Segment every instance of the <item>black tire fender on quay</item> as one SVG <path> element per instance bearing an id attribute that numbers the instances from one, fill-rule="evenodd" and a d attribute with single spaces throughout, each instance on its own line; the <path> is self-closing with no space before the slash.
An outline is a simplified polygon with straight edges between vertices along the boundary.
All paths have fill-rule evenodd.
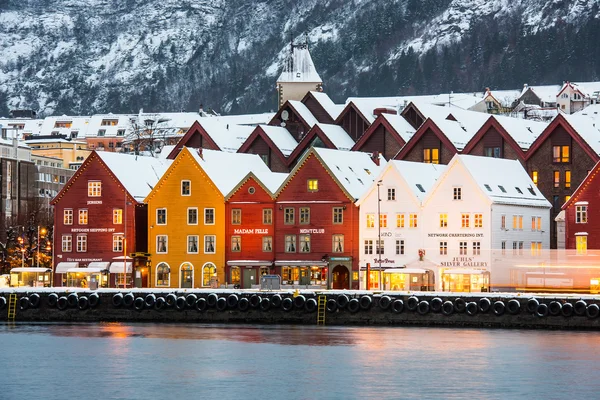
<path id="1" fill-rule="evenodd" d="M 587 307 L 587 303 L 583 300 L 579 300 L 575 303 L 574 308 L 575 314 L 582 316 L 586 314 Z"/>
<path id="2" fill-rule="evenodd" d="M 292 299 L 292 298 L 287 297 L 282 300 L 282 309 L 285 311 L 291 311 L 293 307 L 294 303 Z"/>
<path id="3" fill-rule="evenodd" d="M 304 295 L 299 295 L 294 298 L 294 306 L 298 309 L 303 309 L 305 304 L 306 299 Z"/>
<path id="4" fill-rule="evenodd" d="M 332 299 L 328 299 L 326 304 L 326 308 L 328 312 L 333 312 L 337 310 L 337 302 L 335 299 L 331 298 Z"/>
<path id="5" fill-rule="evenodd" d="M 407 301 L 406 308 L 410 311 L 415 311 L 417 308 L 419 303 L 419 299 L 415 296 L 410 296 Z"/>
<path id="6" fill-rule="evenodd" d="M 261 299 L 260 308 L 262 311 L 268 311 L 271 307 L 271 301 L 269 298 L 265 297 Z"/>
<path id="7" fill-rule="evenodd" d="M 455 308 L 453 302 L 449 300 L 446 300 L 442 305 L 442 314 L 448 316 L 452 314 L 454 312 Z"/>
<path id="8" fill-rule="evenodd" d="M 156 298 L 155 294 L 151 293 L 149 294 L 147 294 L 145 298 L 145 303 L 146 307 L 151 308 L 156 304 Z"/>
<path id="9" fill-rule="evenodd" d="M 347 295 L 345 294 L 341 294 L 336 297 L 337 307 L 341 309 L 345 308 L 348 304 L 349 303 L 349 299 Z"/>
<path id="10" fill-rule="evenodd" d="M 404 304 L 403 300 L 399 299 L 397 299 L 392 302 L 391 308 L 394 313 L 402 313 L 402 312 L 404 309 Z"/>
<path id="11" fill-rule="evenodd" d="M 243 297 L 239 299 L 238 302 L 237 306 L 240 311 L 244 311 L 248 310 L 249 306 L 250 306 L 248 298 L 244 297 Z"/>
<path id="12" fill-rule="evenodd" d="M 479 310 L 479 307 L 477 303 L 473 302 L 468 302 L 465 307 L 465 311 L 467 315 L 472 316 L 473 316 L 477 314 Z"/>
<path id="13" fill-rule="evenodd" d="M 76 293 L 72 293 L 67 296 L 68 305 L 70 308 L 74 308 L 78 306 L 78 296 Z"/>
<path id="14" fill-rule="evenodd" d="M 179 311 L 181 311 L 185 309 L 187 303 L 185 297 L 181 296 L 180 296 L 176 298 L 175 308 Z"/>
<path id="15" fill-rule="evenodd" d="M 173 293 L 170 293 L 166 296 L 165 301 L 167 306 L 170 307 L 174 307 L 176 304 L 177 300 L 177 296 Z"/>
<path id="16" fill-rule="evenodd" d="M 234 308 L 237 306 L 239 299 L 237 295 L 232 293 L 227 298 L 227 306 L 230 308 Z"/>
<path id="17" fill-rule="evenodd" d="M 33 293 L 33 294 L 29 296 L 30 309 L 31 308 L 36 308 L 39 306 L 40 302 L 40 295 L 37 293 Z"/>
<path id="18" fill-rule="evenodd" d="M 127 293 L 123 298 L 123 304 L 125 307 L 129 307 L 133 306 L 134 300 L 135 302 L 135 297 L 133 293 L 129 292 L 131 293 Z"/>
<path id="19" fill-rule="evenodd" d="M 90 308 L 94 308 L 97 307 L 100 303 L 100 297 L 98 293 L 94 292 L 93 294 L 92 292 L 88 298 L 88 301 Z"/>
<path id="20" fill-rule="evenodd" d="M 392 299 L 388 296 L 382 296 L 379 300 L 378 304 L 380 309 L 385 310 L 387 310 L 390 306 L 392 302 Z"/>
<path id="21" fill-rule="evenodd" d="M 20 298 L 19 299 L 19 309 L 22 310 L 27 310 L 30 306 L 29 297 L 25 296 Z"/>
<path id="22" fill-rule="evenodd" d="M 484 298 L 479 299 L 479 303 L 478 301 L 479 307 L 479 311 L 482 313 L 486 313 L 490 310 L 491 306 L 491 301 L 487 298 L 484 297 Z"/>
<path id="23" fill-rule="evenodd" d="M 208 306 L 207 307 L 207 303 L 206 299 L 201 297 L 197 299 L 194 306 L 197 311 L 202 312 L 206 310 Z"/>
<path id="24" fill-rule="evenodd" d="M 561 314 L 562 309 L 562 305 L 560 302 L 556 301 L 551 301 L 548 306 L 550 316 L 557 316 Z"/>
<path id="25" fill-rule="evenodd" d="M 216 307 L 216 306 L 218 299 L 218 295 L 215 293 L 211 293 L 207 296 L 206 300 L 209 307 Z"/>
<path id="26" fill-rule="evenodd" d="M 521 305 L 518 299 L 510 299 L 507 303 L 506 308 L 510 314 L 515 315 L 520 313 L 521 309 Z M 536 310 L 537 312 L 537 308 L 536 306 Z"/>
<path id="27" fill-rule="evenodd" d="M 456 298 L 454 301 L 454 308 L 456 312 L 461 313 L 465 311 L 466 303 L 466 301 L 462 298 Z"/>
<path id="28" fill-rule="evenodd" d="M 504 302 L 500 300 L 493 302 L 492 309 L 493 311 L 496 316 L 500 316 L 504 314 L 505 310 L 506 307 Z"/>
<path id="29" fill-rule="evenodd" d="M 360 303 L 359 299 L 355 298 L 351 298 L 353 299 L 350 299 L 346 307 L 351 313 L 355 313 L 359 311 L 360 309 Z"/>
<path id="30" fill-rule="evenodd" d="M 222 311 L 226 310 L 227 306 L 227 299 L 224 297 L 219 297 L 216 304 L 216 308 L 218 311 Z"/>
<path id="31" fill-rule="evenodd" d="M 134 301 L 134 309 L 138 311 L 140 311 L 144 309 L 146 305 L 145 299 L 142 297 L 136 297 Z"/>
<path id="32" fill-rule="evenodd" d="M 367 295 L 365 295 L 360 297 L 359 302 L 360 308 L 363 310 L 367 310 L 371 307 L 372 303 L 372 299 L 371 296 Z"/>
<path id="33" fill-rule="evenodd" d="M 539 304 L 536 310 L 535 315 L 541 318 L 544 317 L 548 316 L 548 311 L 549 313 L 548 307 L 549 306 L 544 303 L 540 303 L 542 304 Z"/>
<path id="34" fill-rule="evenodd" d="M 114 307 L 121 307 L 123 304 L 123 294 L 121 293 L 116 293 L 112 298 L 112 303 Z"/>
<path id="35" fill-rule="evenodd" d="M 570 317 L 572 316 L 574 312 L 574 308 L 573 304 L 567 302 L 563 304 L 561 310 L 561 314 L 565 317 Z"/>
<path id="36" fill-rule="evenodd" d="M 198 298 L 195 294 L 191 293 L 193 294 L 188 294 L 186 297 L 186 303 L 189 308 L 194 307 L 195 304 Z"/>
<path id="37" fill-rule="evenodd" d="M 312 312 L 316 311 L 318 304 L 315 298 L 308 298 L 305 304 L 305 310 L 308 312 Z"/>
<path id="38" fill-rule="evenodd" d="M 87 296 L 82 296 L 78 298 L 78 307 L 80 310 L 84 310 L 88 308 L 89 306 L 89 300 Z"/>
<path id="39" fill-rule="evenodd" d="M 1 296 L 0 297 L 0 310 L 2 310 L 6 307 L 7 301 L 6 303 L 6 298 Z"/>
<path id="40" fill-rule="evenodd" d="M 66 296 L 61 296 L 57 301 L 57 308 L 62 311 L 68 308 L 68 300 Z"/>
<path id="41" fill-rule="evenodd" d="M 155 303 L 154 305 L 154 309 L 159 311 L 165 308 L 166 306 L 166 302 L 165 298 L 161 296 L 157 298 Z"/>
<path id="42" fill-rule="evenodd" d="M 587 306 L 586 311 L 586 315 L 589 319 L 593 319 L 598 317 L 600 313 L 600 307 L 596 304 L 591 304 Z"/>
<path id="43" fill-rule="evenodd" d="M 275 308 L 279 308 L 281 305 L 282 299 L 281 295 L 277 294 L 276 294 L 271 297 L 271 306 Z"/>
<path id="44" fill-rule="evenodd" d="M 417 312 L 421 315 L 425 315 L 425 314 L 429 313 L 430 309 L 429 301 L 423 300 L 421 301 L 420 301 L 417 308 Z"/>
<path id="45" fill-rule="evenodd" d="M 255 294 L 253 294 L 252 296 L 251 294 L 249 301 L 250 301 L 250 305 L 252 308 L 256 308 L 259 307 L 261 301 L 261 297 L 259 295 Z"/>
<path id="46" fill-rule="evenodd" d="M 537 309 L 540 303 L 539 302 L 536 298 L 530 298 L 527 302 L 526 309 L 528 313 L 532 314 L 537 312 Z"/>
<path id="47" fill-rule="evenodd" d="M 51 293 L 48 297 L 47 302 L 50 307 L 55 307 L 57 303 L 58 299 L 59 296 L 55 293 Z M 1 306 L 0 309 L 2 308 Z"/>
<path id="48" fill-rule="evenodd" d="M 434 297 L 430 302 L 430 307 L 432 312 L 437 313 L 441 312 L 442 307 L 443 303 L 442 299 L 438 297 Z"/>

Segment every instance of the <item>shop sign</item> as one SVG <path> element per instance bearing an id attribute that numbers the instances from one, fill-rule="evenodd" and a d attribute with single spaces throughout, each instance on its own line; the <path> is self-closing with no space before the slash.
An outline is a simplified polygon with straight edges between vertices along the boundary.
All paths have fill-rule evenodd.
<path id="1" fill-rule="evenodd" d="M 451 237 L 463 238 L 472 237 L 479 238 L 484 237 L 484 233 L 428 233 L 428 237 L 446 237 L 444 238 Z"/>
<path id="2" fill-rule="evenodd" d="M 381 263 L 382 264 L 391 264 L 395 263 L 395 260 L 386 258 L 382 258 L 381 260 L 375 258 L 373 262 L 377 264 Z"/>
<path id="3" fill-rule="evenodd" d="M 245 229 L 237 228 L 239 229 L 234 229 L 234 234 L 238 235 L 243 234 L 269 234 L 268 229 Z"/>
<path id="4" fill-rule="evenodd" d="M 321 234 L 325 233 L 325 230 L 323 229 L 300 229 L 299 232 L 301 234 Z"/>
<path id="5" fill-rule="evenodd" d="M 103 261 L 102 258 L 66 258 L 67 262 L 99 262 Z"/>
<path id="6" fill-rule="evenodd" d="M 446 261 L 440 262 L 440 267 L 488 267 L 488 262 L 477 261 L 472 257 L 453 257 L 451 261 Z"/>
<path id="7" fill-rule="evenodd" d="M 102 200 L 88 200 L 87 203 L 87 205 L 103 205 Z"/>
<path id="8" fill-rule="evenodd" d="M 71 231 L 73 233 L 94 233 L 111 232 L 115 232 L 115 228 L 72 228 Z"/>
<path id="9" fill-rule="evenodd" d="M 351 257 L 330 257 L 330 261 L 351 261 Z"/>

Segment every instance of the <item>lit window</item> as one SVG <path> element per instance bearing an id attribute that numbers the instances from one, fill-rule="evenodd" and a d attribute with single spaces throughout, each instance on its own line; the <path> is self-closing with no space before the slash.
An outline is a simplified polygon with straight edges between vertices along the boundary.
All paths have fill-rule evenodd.
<path id="1" fill-rule="evenodd" d="M 562 145 L 564 146 L 553 146 L 553 162 L 558 163 L 569 163 L 570 161 L 570 146 L 566 145 Z"/>
<path id="2" fill-rule="evenodd" d="M 87 235 L 77 235 L 77 252 L 87 252 Z"/>
<path id="3" fill-rule="evenodd" d="M 541 231 L 542 229 L 542 217 L 536 217 L 536 226 L 538 231 Z"/>
<path id="4" fill-rule="evenodd" d="M 555 189 L 560 187 L 560 172 L 558 171 L 553 171 L 553 179 Z"/>
<path id="5" fill-rule="evenodd" d="M 404 228 L 405 226 L 405 218 L 404 214 L 396 214 L 396 227 L 399 228 Z"/>
<path id="6" fill-rule="evenodd" d="M 318 180 L 316 179 L 309 179 L 307 182 L 308 191 L 310 192 L 314 192 L 318 191 Z"/>
<path id="7" fill-rule="evenodd" d="M 571 186 L 571 172 L 572 171 L 568 170 L 566 171 L 565 172 L 565 188 L 570 188 Z"/>
<path id="8" fill-rule="evenodd" d="M 335 234 L 332 236 L 333 240 L 333 244 L 332 248 L 334 253 L 340 253 L 344 252 L 344 235 L 340 234 Z"/>
<path id="9" fill-rule="evenodd" d="M 272 209 L 263 209 L 263 224 L 267 225 L 271 225 L 272 223 Z"/>
<path id="10" fill-rule="evenodd" d="M 387 191 L 387 200 L 390 201 L 395 201 L 396 199 L 396 195 L 395 188 L 388 188 Z"/>
<path id="11" fill-rule="evenodd" d="M 216 236 L 214 235 L 205 235 L 204 238 L 204 253 L 207 254 L 214 254 L 215 252 L 215 248 Z"/>
<path id="12" fill-rule="evenodd" d="M 121 209 L 113 209 L 113 224 L 122 224 L 123 218 L 123 210 Z"/>
<path id="13" fill-rule="evenodd" d="M 409 227 L 412 228 L 417 228 L 418 226 L 418 215 L 416 214 L 409 214 Z"/>
<path id="14" fill-rule="evenodd" d="M 215 223 L 215 209 L 213 208 L 205 208 L 204 211 L 205 211 L 204 224 L 207 225 L 214 225 Z"/>
<path id="15" fill-rule="evenodd" d="M 81 225 L 87 225 L 88 223 L 88 210 L 86 209 L 81 209 L 83 210 L 79 210 L 79 214 L 78 223 Z"/>
<path id="16" fill-rule="evenodd" d="M 461 224 L 462 228 L 469 228 L 470 224 L 470 215 L 468 214 L 461 214 Z"/>
<path id="17" fill-rule="evenodd" d="M 272 250 L 272 237 L 270 236 L 264 236 L 262 239 L 262 246 L 263 252 L 271 252 Z"/>
<path id="18" fill-rule="evenodd" d="M 474 214 L 474 227 L 477 228 L 482 228 L 483 226 L 483 222 L 482 214 Z"/>
<path id="19" fill-rule="evenodd" d="M 405 241 L 403 240 L 396 240 L 396 255 L 404 255 L 405 253 Z"/>
<path id="20" fill-rule="evenodd" d="M 576 223 L 587 223 L 587 206 L 583 205 L 585 206 L 576 206 Z"/>
<path id="21" fill-rule="evenodd" d="M 387 214 L 380 214 L 379 222 L 379 226 L 382 228 L 387 228 Z"/>
<path id="22" fill-rule="evenodd" d="M 439 149 L 437 148 L 426 148 L 425 147 L 424 152 L 423 162 L 426 163 L 439 164 Z"/>
<path id="23" fill-rule="evenodd" d="M 583 235 L 580 235 L 576 236 L 576 246 L 577 254 L 581 255 L 582 254 L 586 254 L 587 252 L 587 236 Z"/>
<path id="24" fill-rule="evenodd" d="M 448 214 L 440 214 L 440 228 L 446 228 L 448 224 Z"/>
<path id="25" fill-rule="evenodd" d="M 191 194 L 191 181 L 187 180 L 182 180 L 181 183 L 181 195 L 184 196 L 190 196 Z"/>
<path id="26" fill-rule="evenodd" d="M 310 208 L 306 207 L 303 207 L 299 209 L 299 223 L 302 224 L 309 224 L 310 222 Z"/>
<path id="27" fill-rule="evenodd" d="M 167 253 L 168 247 L 168 239 L 167 235 L 157 235 L 156 240 L 156 252 L 164 254 Z"/>
<path id="28" fill-rule="evenodd" d="M 453 200 L 461 200 L 462 198 L 462 188 L 458 187 L 454 187 L 453 190 Z"/>
<path id="29" fill-rule="evenodd" d="M 91 197 L 101 197 L 101 182 L 99 181 L 91 181 L 89 182 L 88 183 L 88 196 Z"/>
<path id="30" fill-rule="evenodd" d="M 442 242 L 441 241 L 439 247 L 440 251 L 440 255 L 447 255 L 447 253 L 448 243 L 445 241 Z"/>
<path id="31" fill-rule="evenodd" d="M 198 253 L 198 249 L 199 239 L 198 235 L 188 235 L 187 238 L 187 253 L 193 254 L 197 254 Z"/>
<path id="32" fill-rule="evenodd" d="M 366 255 L 372 255 L 373 253 L 373 240 L 365 240 L 364 243 L 364 250 Z"/>
<path id="33" fill-rule="evenodd" d="M 62 251 L 65 252 L 72 252 L 72 236 L 70 235 L 62 235 Z"/>
<path id="34" fill-rule="evenodd" d="M 231 251 L 234 252 L 241 252 L 241 236 L 232 236 L 231 239 Z"/>
<path id="35" fill-rule="evenodd" d="M 157 286 L 167 286 L 167 288 L 170 284 L 170 269 L 168 265 L 164 263 L 160 263 L 157 267 Z"/>
<path id="36" fill-rule="evenodd" d="M 300 252 L 303 253 L 307 253 L 311 251 L 311 240 L 310 235 L 306 234 L 300 234 L 299 237 Z"/>
<path id="37" fill-rule="evenodd" d="M 343 208 L 341 207 L 334 207 L 333 210 L 333 224 L 343 224 Z"/>
<path id="38" fill-rule="evenodd" d="M 284 224 L 291 225 L 295 224 L 294 223 L 295 218 L 294 213 L 294 208 L 285 208 L 284 211 Z"/>
<path id="39" fill-rule="evenodd" d="M 123 252 L 123 235 L 118 234 L 114 234 L 116 235 L 113 235 L 113 252 Z"/>
<path id="40" fill-rule="evenodd" d="M 73 210 L 71 209 L 65 209 L 64 211 L 64 215 L 63 220 L 65 225 L 72 225 L 73 223 Z"/>
<path id="41" fill-rule="evenodd" d="M 369 228 L 374 228 L 375 215 L 373 214 L 366 214 L 366 227 Z"/>
<path id="42" fill-rule="evenodd" d="M 158 210 L 157 208 L 156 221 L 157 225 L 166 225 L 167 223 L 167 209 L 165 208 L 159 208 Z"/>
<path id="43" fill-rule="evenodd" d="M 232 219 L 231 223 L 234 225 L 240 225 L 242 221 L 242 210 L 240 209 L 232 209 Z"/>
<path id="44" fill-rule="evenodd" d="M 188 225 L 197 225 L 198 223 L 198 209 L 196 208 L 188 208 Z"/>

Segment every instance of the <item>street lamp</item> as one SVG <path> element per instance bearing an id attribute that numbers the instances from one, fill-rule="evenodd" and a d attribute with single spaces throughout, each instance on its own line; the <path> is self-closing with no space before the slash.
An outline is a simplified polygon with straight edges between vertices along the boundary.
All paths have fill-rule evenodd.
<path id="1" fill-rule="evenodd" d="M 378 255 L 379 273 L 379 287 L 381 291 L 383 288 L 382 273 L 382 269 L 381 262 L 382 264 L 381 255 L 382 251 L 381 240 L 381 223 L 380 206 L 381 202 L 380 195 L 380 187 L 382 184 L 382 180 L 377 181 L 377 197 L 378 201 L 377 206 L 378 204 L 377 210 L 378 218 L 377 216 L 378 222 L 378 242 L 376 247 Z"/>
<path id="2" fill-rule="evenodd" d="M 21 248 L 22 256 L 22 269 L 24 266 L 24 260 L 25 248 L 23 246 L 23 238 L 19 236 L 18 241 Z"/>
<path id="3" fill-rule="evenodd" d="M 39 225 L 37 228 L 37 266 L 39 269 L 40 253 L 40 248 L 39 250 L 40 244 L 40 234 L 45 235 L 47 232 L 46 228 L 43 228 L 42 226 L 41 230 Z"/>

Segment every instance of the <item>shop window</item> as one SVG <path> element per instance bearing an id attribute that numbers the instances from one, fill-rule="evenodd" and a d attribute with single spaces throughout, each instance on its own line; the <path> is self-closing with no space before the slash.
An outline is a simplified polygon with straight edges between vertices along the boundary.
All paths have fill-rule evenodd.
<path id="1" fill-rule="evenodd" d="M 166 254 L 168 249 L 168 236 L 166 235 L 157 235 L 156 240 L 156 252 L 162 254 Z"/>
<path id="2" fill-rule="evenodd" d="M 122 224 L 123 222 L 123 210 L 121 209 L 113 209 L 113 224 Z"/>
<path id="3" fill-rule="evenodd" d="M 156 221 L 157 225 L 166 225 L 167 223 L 167 209 L 165 208 L 160 208 L 156 210 L 157 214 L 156 215 Z"/>
<path id="4" fill-rule="evenodd" d="M 232 222 L 230 222 L 234 225 L 240 225 L 242 222 L 242 210 L 240 209 L 232 209 Z"/>
<path id="5" fill-rule="evenodd" d="M 387 228 L 387 214 L 380 214 L 379 217 L 379 226 L 382 228 Z"/>
<path id="6" fill-rule="evenodd" d="M 464 214 L 461 214 L 461 227 L 464 228 L 469 228 L 470 226 L 470 214 L 466 213 L 462 213 Z"/>
<path id="7" fill-rule="evenodd" d="M 587 223 L 588 219 L 587 212 L 587 208 L 589 208 L 585 205 L 580 205 L 582 206 L 576 206 L 576 218 L 575 222 L 581 224 Z"/>
<path id="8" fill-rule="evenodd" d="M 311 250 L 311 240 L 310 235 L 306 234 L 300 234 L 299 237 L 300 252 L 303 253 L 309 253 Z"/>
<path id="9" fill-rule="evenodd" d="M 241 268 L 235 266 L 230 268 L 230 280 L 231 284 L 236 285 L 240 285 L 241 283 Z"/>
<path id="10" fill-rule="evenodd" d="M 290 253 L 295 253 L 296 251 L 296 235 L 285 235 L 285 252 Z"/>
<path id="11" fill-rule="evenodd" d="M 267 225 L 271 225 L 272 223 L 272 209 L 263 209 L 263 224 Z"/>
<path id="12" fill-rule="evenodd" d="M 263 252 L 271 252 L 272 250 L 272 237 L 270 236 L 264 236 L 262 239 L 262 246 Z"/>
<path id="13" fill-rule="evenodd" d="M 396 199 L 396 195 L 395 188 L 388 188 L 387 191 L 387 200 L 390 201 L 395 201 Z"/>
<path id="14" fill-rule="evenodd" d="M 62 252 L 72 252 L 72 236 L 70 235 L 62 235 Z"/>
<path id="15" fill-rule="evenodd" d="M 332 251 L 335 253 L 340 253 L 344 252 L 344 235 L 340 234 L 335 234 L 332 236 L 333 240 L 333 244 Z"/>
<path id="16" fill-rule="evenodd" d="M 88 210 L 86 209 L 81 209 L 79 210 L 79 214 L 78 223 L 81 225 L 87 225 L 88 223 Z"/>
<path id="17" fill-rule="evenodd" d="M 376 243 L 376 254 L 381 255 L 385 253 L 384 242 L 384 240 L 377 240 Z"/>
<path id="18" fill-rule="evenodd" d="M 101 197 L 101 187 L 102 185 L 100 181 L 89 181 L 88 184 L 88 196 L 91 197 Z"/>
<path id="19" fill-rule="evenodd" d="M 553 178 L 554 188 L 559 188 L 560 186 L 560 172 L 558 171 L 553 171 Z"/>
<path id="20" fill-rule="evenodd" d="M 364 251 L 366 255 L 372 255 L 373 253 L 373 240 L 365 240 L 364 243 Z"/>
<path id="21" fill-rule="evenodd" d="M 65 225 L 72 225 L 73 223 L 73 210 L 71 209 L 65 209 L 63 213 L 63 221 Z"/>
<path id="22" fill-rule="evenodd" d="M 214 235 L 205 235 L 204 238 L 204 253 L 207 254 L 214 254 L 215 252 L 215 248 L 216 236 Z"/>
<path id="23" fill-rule="evenodd" d="M 181 183 L 181 195 L 184 196 L 190 196 L 191 194 L 191 181 L 187 180 L 182 180 Z"/>
<path id="24" fill-rule="evenodd" d="M 477 228 L 482 228 L 483 226 L 483 219 L 482 214 L 474 214 L 474 227 Z"/>
<path id="25" fill-rule="evenodd" d="M 187 253 L 190 254 L 197 254 L 198 252 L 199 239 L 198 235 L 188 235 L 187 238 Z"/>
<path id="26" fill-rule="evenodd" d="M 537 255 L 541 254 L 542 243 L 540 242 L 531 242 L 531 255 Z"/>
<path id="27" fill-rule="evenodd" d="M 410 214 L 409 217 L 409 227 L 412 228 L 417 228 L 418 226 L 418 215 L 416 214 Z"/>
<path id="28" fill-rule="evenodd" d="M 306 207 L 303 207 L 299 209 L 299 223 L 302 224 L 309 224 L 310 222 L 310 208 Z"/>
<path id="29" fill-rule="evenodd" d="M 564 145 L 560 146 L 553 146 L 553 162 L 556 163 L 569 163 L 570 161 L 570 146 L 568 145 Z"/>
<path id="30" fill-rule="evenodd" d="M 405 215 L 403 214 L 396 214 L 396 227 L 399 228 L 404 228 L 405 226 Z"/>
<path id="31" fill-rule="evenodd" d="M 113 252 L 123 252 L 123 235 L 118 234 L 114 234 L 113 237 Z"/>
<path id="32" fill-rule="evenodd" d="M 396 248 L 396 255 L 404 255 L 405 253 L 405 241 L 403 240 L 396 240 L 395 246 Z"/>
<path id="33" fill-rule="evenodd" d="M 566 171 L 565 172 L 565 188 L 570 188 L 571 186 L 571 172 L 572 171 L 568 170 Z"/>
<path id="34" fill-rule="evenodd" d="M 439 149 L 437 148 L 426 148 L 425 147 L 424 152 L 423 162 L 426 163 L 439 164 Z"/>
<path id="35" fill-rule="evenodd" d="M 480 255 L 481 253 L 481 242 L 474 242 L 472 243 L 473 249 L 473 255 Z"/>
<path id="36" fill-rule="evenodd" d="M 231 251 L 234 252 L 241 252 L 241 236 L 232 236 L 231 239 Z"/>
<path id="37" fill-rule="evenodd" d="M 448 223 L 448 214 L 440 214 L 440 228 L 446 228 Z"/>
<path id="38" fill-rule="evenodd" d="M 211 283 L 211 279 L 216 276 L 216 267 L 213 263 L 208 263 L 203 266 L 202 271 L 202 286 L 205 287 L 209 287 Z"/>
<path id="39" fill-rule="evenodd" d="M 161 263 L 159 264 L 158 264 L 156 272 L 157 276 L 157 286 L 166 287 L 170 286 L 170 267 L 165 263 Z"/>
<path id="40" fill-rule="evenodd" d="M 462 200 L 462 188 L 460 187 L 454 187 L 453 190 L 453 200 Z"/>
<path id="41" fill-rule="evenodd" d="M 307 182 L 307 187 L 309 192 L 317 192 L 318 190 L 318 180 L 316 179 L 309 179 Z"/>
<path id="42" fill-rule="evenodd" d="M 188 225 L 197 225 L 198 223 L 198 209 L 194 207 L 195 208 L 188 208 L 188 216 L 187 221 Z"/>
<path id="43" fill-rule="evenodd" d="M 334 207 L 333 210 L 333 224 L 343 224 L 343 207 Z"/>
<path id="44" fill-rule="evenodd" d="M 448 243 L 449 242 L 444 241 L 439 243 L 440 255 L 447 255 Z"/>
<path id="45" fill-rule="evenodd" d="M 77 235 L 77 252 L 87 252 L 87 235 Z"/>
<path id="46" fill-rule="evenodd" d="M 204 224 L 207 225 L 214 225 L 215 223 L 215 209 L 213 208 L 205 208 L 204 211 L 205 216 L 204 219 Z"/>
<path id="47" fill-rule="evenodd" d="M 576 250 L 578 255 L 582 255 L 587 253 L 587 236 L 583 235 L 580 235 L 576 236 Z"/>
<path id="48" fill-rule="evenodd" d="M 467 255 L 467 242 L 459 242 L 459 254 L 462 255 Z"/>
<path id="49" fill-rule="evenodd" d="M 295 224 L 294 223 L 295 218 L 294 213 L 294 208 L 285 208 L 284 211 L 284 224 L 291 225 Z"/>

